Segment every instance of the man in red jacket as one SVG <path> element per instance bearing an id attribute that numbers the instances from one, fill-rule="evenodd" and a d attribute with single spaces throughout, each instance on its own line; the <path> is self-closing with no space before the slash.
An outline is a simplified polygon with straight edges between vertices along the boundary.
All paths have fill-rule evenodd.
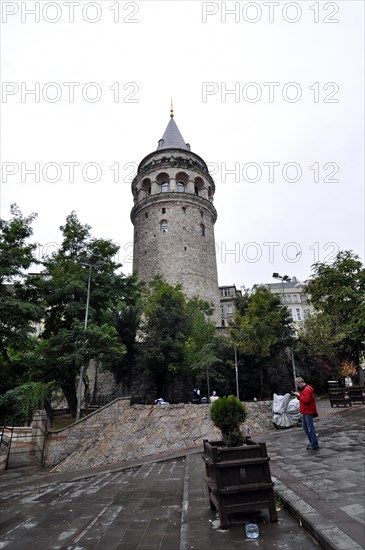
<path id="1" fill-rule="evenodd" d="M 307 445 L 307 450 L 317 450 L 319 446 L 313 421 L 313 415 L 317 416 L 317 412 L 313 387 L 305 383 L 302 377 L 297 377 L 295 380 L 298 388 L 302 391 L 299 392 L 291 392 L 300 400 L 300 411 L 302 415 L 302 426 L 309 440 L 309 445 Z"/>

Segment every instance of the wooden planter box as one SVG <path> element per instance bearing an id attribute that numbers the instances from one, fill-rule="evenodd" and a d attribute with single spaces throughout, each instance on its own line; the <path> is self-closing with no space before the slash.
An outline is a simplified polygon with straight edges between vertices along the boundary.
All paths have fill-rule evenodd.
<path id="1" fill-rule="evenodd" d="M 341 389 L 336 389 L 330 390 L 329 395 L 330 402 L 331 406 L 332 409 L 334 405 L 338 407 L 339 406 L 352 406 L 352 403 L 350 398 L 348 389 L 340 388 Z"/>
<path id="2" fill-rule="evenodd" d="M 365 404 L 365 388 L 361 387 L 353 387 L 347 389 L 349 397 L 352 402 L 361 402 Z"/>
<path id="3" fill-rule="evenodd" d="M 262 509 L 269 509 L 271 523 L 278 521 L 272 481 L 269 466 L 269 460 L 265 443 L 256 443 L 247 439 L 247 444 L 239 447 L 224 447 L 222 441 L 215 441 L 211 442 L 204 440 L 205 479 L 208 489 L 211 510 L 218 510 L 220 518 L 220 527 L 224 529 L 229 527 L 229 514 L 247 512 Z"/>

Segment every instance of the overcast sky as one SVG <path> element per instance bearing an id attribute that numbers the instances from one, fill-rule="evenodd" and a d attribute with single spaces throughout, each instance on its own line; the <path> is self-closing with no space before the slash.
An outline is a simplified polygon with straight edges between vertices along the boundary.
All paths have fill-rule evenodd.
<path id="1" fill-rule="evenodd" d="M 314 261 L 330 261 L 338 250 L 351 249 L 364 260 L 364 126 L 363 99 L 364 5 L 362 1 L 314 2 L 219 2 L 181 1 L 91 2 L 80 0 L 76 2 L 1 2 L 2 35 L 1 62 L 2 91 L 1 154 L 2 171 L 1 216 L 8 220 L 10 203 L 17 203 L 24 214 L 38 213 L 33 236 L 39 244 L 38 255 L 51 251 L 60 241 L 59 227 L 73 209 L 82 223 L 91 224 L 94 237 L 110 238 L 121 245 L 119 259 L 126 274 L 131 272 L 133 228 L 129 217 L 132 206 L 131 182 L 138 162 L 156 148 L 169 120 L 170 98 L 173 98 L 176 122 L 186 142 L 208 163 L 216 185 L 214 201 L 218 214 L 215 230 L 219 284 L 246 285 L 272 282 L 273 271 L 303 279 L 309 278 Z"/>

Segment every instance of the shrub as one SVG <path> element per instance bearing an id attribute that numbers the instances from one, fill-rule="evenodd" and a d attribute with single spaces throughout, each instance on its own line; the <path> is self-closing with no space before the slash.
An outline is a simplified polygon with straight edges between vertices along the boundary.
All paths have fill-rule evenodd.
<path id="1" fill-rule="evenodd" d="M 0 396 L 0 424 L 29 425 L 34 410 L 44 407 L 44 401 L 50 394 L 54 386 L 53 382 L 46 383 L 40 382 L 29 382 L 8 391 L 2 396 Z"/>
<path id="2" fill-rule="evenodd" d="M 222 397 L 213 402 L 210 408 L 210 415 L 213 422 L 221 431 L 222 435 L 222 439 L 225 445 L 231 447 L 239 446 L 245 443 L 245 438 L 240 430 L 240 425 L 247 419 L 247 410 L 245 404 L 240 401 L 235 396 L 231 395 L 227 397 Z"/>

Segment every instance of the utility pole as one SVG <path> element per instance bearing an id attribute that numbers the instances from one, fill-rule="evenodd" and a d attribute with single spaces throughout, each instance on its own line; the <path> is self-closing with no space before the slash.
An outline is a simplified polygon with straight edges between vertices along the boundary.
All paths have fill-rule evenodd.
<path id="1" fill-rule="evenodd" d="M 278 273 L 273 273 L 272 277 L 278 279 L 280 279 L 282 284 L 282 298 L 283 306 L 286 307 L 285 304 L 285 299 L 284 282 L 291 282 L 291 278 L 289 276 L 285 275 L 282 276 Z M 297 392 L 296 375 L 296 369 L 294 355 L 294 351 L 292 346 L 290 346 L 291 353 L 292 373 L 293 371 L 294 387 Z"/>
<path id="2" fill-rule="evenodd" d="M 77 396 L 77 406 L 76 421 L 80 419 L 82 395 L 83 378 L 84 372 L 84 361 L 82 361 L 78 385 Z M 86 334 L 88 323 L 88 317 L 90 297 L 91 277 L 91 272 L 92 264 L 83 263 L 80 265 L 87 265 L 89 268 L 88 278 L 87 293 L 86 307 L 85 312 L 84 327 L 84 331 Z"/>
<path id="3" fill-rule="evenodd" d="M 238 371 L 237 354 L 237 350 L 235 342 L 234 345 L 234 349 L 235 365 L 236 383 L 236 394 L 238 400 L 239 398 L 239 390 L 238 375 Z"/>
<path id="4" fill-rule="evenodd" d="M 96 268 L 101 266 L 103 262 L 97 264 L 93 264 L 85 262 L 80 262 L 80 264 L 89 268 L 88 277 L 87 292 L 86 307 L 85 311 L 84 328 L 84 333 L 86 333 L 88 325 L 89 304 L 90 300 L 91 276 L 91 272 L 92 268 Z M 77 394 L 77 404 L 76 421 L 80 419 L 81 407 L 82 397 L 83 377 L 85 368 L 84 361 L 82 361 L 78 385 Z"/>

